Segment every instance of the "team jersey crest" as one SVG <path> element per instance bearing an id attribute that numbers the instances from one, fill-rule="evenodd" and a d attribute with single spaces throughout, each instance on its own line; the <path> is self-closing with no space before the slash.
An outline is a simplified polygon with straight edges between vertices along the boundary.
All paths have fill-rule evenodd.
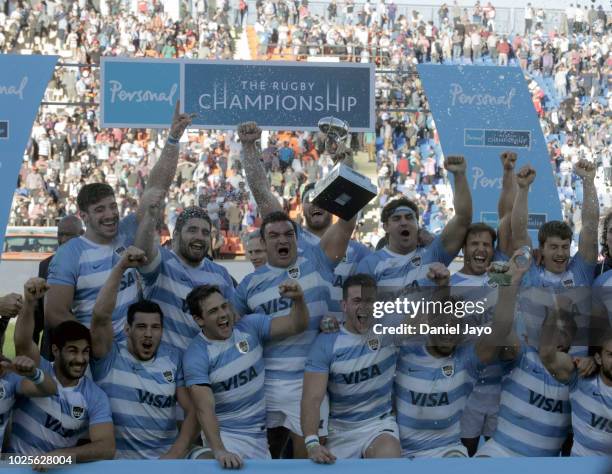
<path id="1" fill-rule="evenodd" d="M 420 266 L 422 261 L 422 259 L 420 255 L 416 255 L 418 256 L 414 256 L 411 260 L 411 264 L 416 267 Z"/>
<path id="2" fill-rule="evenodd" d="M 4 399 L 6 394 L 6 392 L 3 384 L 1 382 L 0 385 L 0 400 Z"/>
<path id="3" fill-rule="evenodd" d="M 377 351 L 379 348 L 380 344 L 378 338 L 372 338 L 367 341 L 368 348 L 373 351 Z"/>
<path id="4" fill-rule="evenodd" d="M 570 279 L 563 280 L 562 284 L 565 288 L 569 288 L 574 287 L 574 282 L 573 278 L 568 278 Z"/>
<path id="5" fill-rule="evenodd" d="M 287 271 L 289 278 L 294 279 L 299 279 L 300 277 L 300 268 L 297 266 L 292 266 L 294 267 L 290 267 Z"/>
<path id="6" fill-rule="evenodd" d="M 248 340 L 244 339 L 235 344 L 237 348 L 240 353 L 245 354 L 249 351 L 249 345 Z"/>
<path id="7" fill-rule="evenodd" d="M 171 370 L 166 370 L 168 371 L 164 371 L 163 374 L 164 378 L 170 383 L 174 382 L 174 378 L 173 374 Z"/>
<path id="8" fill-rule="evenodd" d="M 450 364 L 442 367 L 442 371 L 443 373 L 446 377 L 450 377 L 454 375 L 454 366 L 451 364 Z"/>
<path id="9" fill-rule="evenodd" d="M 71 410 L 72 416 L 73 418 L 77 419 L 81 419 L 84 413 L 84 408 L 79 406 L 72 406 L 72 412 Z"/>

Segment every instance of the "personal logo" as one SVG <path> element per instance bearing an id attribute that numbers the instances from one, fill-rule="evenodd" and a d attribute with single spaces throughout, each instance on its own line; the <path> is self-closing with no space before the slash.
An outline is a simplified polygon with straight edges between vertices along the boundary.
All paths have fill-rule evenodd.
<path id="1" fill-rule="evenodd" d="M 287 271 L 289 278 L 294 279 L 299 279 L 301 274 L 300 272 L 300 268 L 297 266 L 292 266 L 294 267 L 290 267 Z"/>
<path id="2" fill-rule="evenodd" d="M 172 383 L 174 382 L 174 376 L 172 371 L 170 370 L 166 370 L 168 371 L 164 371 L 163 374 L 164 377 L 167 382 Z"/>
<path id="3" fill-rule="evenodd" d="M 442 371 L 444 375 L 444 376 L 449 377 L 453 376 L 454 372 L 454 366 L 452 365 L 446 365 L 442 367 Z"/>
<path id="4" fill-rule="evenodd" d="M 380 345 L 378 338 L 372 338 L 367 341 L 368 348 L 373 351 L 377 351 L 379 349 Z"/>
<path id="5" fill-rule="evenodd" d="M 72 417 L 76 419 L 81 419 L 83 416 L 85 411 L 83 407 L 77 406 L 72 406 Z"/>
<path id="6" fill-rule="evenodd" d="M 249 345 L 248 340 L 244 339 L 235 344 L 237 348 L 240 353 L 245 354 L 249 351 Z"/>
<path id="7" fill-rule="evenodd" d="M 573 278 L 568 278 L 570 279 L 563 280 L 562 284 L 565 288 L 569 288 L 574 287 L 574 283 Z"/>
<path id="8" fill-rule="evenodd" d="M 415 256 L 411 259 L 411 264 L 416 267 L 420 266 L 422 261 L 421 256 L 419 255 Z"/>

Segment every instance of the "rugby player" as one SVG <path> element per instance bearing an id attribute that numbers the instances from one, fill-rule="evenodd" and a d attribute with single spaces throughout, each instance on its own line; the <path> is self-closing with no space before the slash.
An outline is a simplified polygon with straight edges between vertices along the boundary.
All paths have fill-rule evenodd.
<path id="1" fill-rule="evenodd" d="M 284 279 L 277 287 L 278 293 L 290 302 L 289 314 L 272 318 L 264 314 L 245 314 L 238 322 L 236 312 L 217 286 L 205 285 L 194 288 L 186 298 L 188 306 L 202 332 L 191 342 L 184 356 L 185 381 L 195 406 L 199 423 L 212 454 L 225 469 L 242 467 L 243 459 L 270 459 L 266 433 L 266 404 L 264 396 L 264 370 L 263 345 L 266 341 L 290 337 L 307 329 L 309 324 L 309 313 L 304 294 L 298 282 L 290 279 Z M 195 452 L 192 456 L 197 457 L 201 453 Z"/>
<path id="2" fill-rule="evenodd" d="M 310 346 L 318 333 L 321 320 L 328 312 L 333 265 L 344 255 L 356 220 L 348 222 L 341 219 L 328 230 L 317 246 L 306 245 L 298 254 L 297 225 L 283 212 L 273 212 L 264 218 L 260 230 L 266 249 L 268 263 L 242 280 L 235 292 L 234 306 L 240 314 L 263 313 L 273 318 L 285 315 L 290 307 L 290 301 L 278 293 L 277 286 L 288 278 L 296 280 L 303 290 L 310 314 L 309 327 L 304 333 L 282 341 L 269 342 L 265 344 L 266 375 L 265 380 L 269 428 L 286 427 L 291 433 L 295 457 L 306 458 L 307 454 L 301 435 L 300 420 L 300 406 L 304 366 Z M 321 418 L 323 435 L 326 430 L 326 416 L 324 412 Z"/>
<path id="3" fill-rule="evenodd" d="M 85 373 L 89 364 L 91 337 L 89 329 L 77 321 L 69 320 L 60 323 L 52 332 L 51 349 L 55 360 L 53 364 L 40 356 L 39 349 L 32 340 L 32 332 L 34 325 L 34 312 L 37 300 L 43 297 L 48 288 L 44 279 L 32 278 L 25 283 L 24 304 L 15 328 L 14 341 L 17 355 L 29 357 L 55 380 L 57 387 L 57 394 L 44 398 L 19 398 L 14 408 L 10 446 L 10 452 L 27 455 L 64 456 L 72 463 L 78 463 L 113 458 L 115 451 L 115 439 L 110 407 L 107 396 Z"/>
<path id="4" fill-rule="evenodd" d="M 114 342 L 112 326 L 112 313 L 115 306 L 123 273 L 130 268 L 137 268 L 147 262 L 143 251 L 131 246 L 123 254 L 99 294 L 94 307 L 91 325 L 92 347 L 92 374 L 95 381 L 106 393 L 110 402 L 115 429 L 117 459 L 133 459 L 184 458 L 197 436 L 197 422 L 189 394 L 184 385 L 182 365 L 182 352 L 161 342 L 164 328 L 164 316 L 158 304 L 144 300 L 129 305 L 125 329 L 126 342 Z M 185 417 L 179 434 L 177 428 L 177 402 L 184 411 Z"/>
<path id="5" fill-rule="evenodd" d="M 263 265 L 267 262 L 267 257 L 265 251 L 264 245 L 260 235 L 259 231 L 254 231 L 248 235 L 245 243 L 246 251 L 246 255 L 249 260 L 252 264 L 255 270 Z"/>
<path id="6" fill-rule="evenodd" d="M 50 265 L 48 281 L 50 286 L 45 305 L 45 314 L 47 325 L 52 329 L 64 320 L 75 319 L 89 327 L 93 307 L 98 293 L 125 249 L 134 243 L 138 223 L 148 206 L 144 194 L 136 214 L 131 214 L 120 221 L 118 207 L 112 187 L 101 182 L 84 185 L 76 198 L 80 216 L 87 229 L 83 236 L 73 239 L 60 247 Z M 178 141 L 186 128 L 191 122 L 192 116 L 178 113 L 180 105 L 177 101 L 168 140 L 159 159 L 151 171 L 147 183 L 147 189 L 159 189 L 167 192 L 175 175 L 178 159 Z M 133 269 L 125 273 L 113 315 L 113 325 L 115 337 L 124 338 L 123 330 L 128 306 L 138 300 L 137 272 Z"/>

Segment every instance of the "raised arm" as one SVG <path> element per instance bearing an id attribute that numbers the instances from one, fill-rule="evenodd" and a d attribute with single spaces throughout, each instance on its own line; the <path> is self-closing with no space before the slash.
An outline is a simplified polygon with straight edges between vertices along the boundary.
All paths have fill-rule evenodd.
<path id="1" fill-rule="evenodd" d="M 48 326 L 52 329 L 61 323 L 68 320 L 76 320 L 72 312 L 72 304 L 75 290 L 74 286 L 59 284 L 51 284 L 45 301 L 45 319 Z"/>
<path id="2" fill-rule="evenodd" d="M 0 378 L 5 371 L 10 371 L 22 377 L 19 388 L 19 393 L 27 397 L 41 397 L 53 395 L 57 393 L 57 386 L 53 377 L 49 374 L 44 372 L 37 367 L 33 360 L 26 356 L 17 356 L 11 361 L 0 356 Z"/>
<path id="3" fill-rule="evenodd" d="M 481 363 L 488 364 L 499 358 L 503 360 L 513 359 L 516 355 L 512 349 L 518 345 L 518 340 L 512 329 L 514 324 L 515 306 L 520 284 L 525 272 L 529 269 L 530 261 L 523 265 L 519 266 L 516 262 L 516 258 L 520 253 L 518 250 L 512 257 L 507 266 L 501 273 L 508 273 L 511 277 L 509 286 L 499 286 L 498 298 L 493 318 L 491 329 L 491 334 L 481 336 L 476 343 L 476 353 Z M 502 349 L 510 352 L 502 353 Z"/>
<path id="4" fill-rule="evenodd" d="M 349 242 L 354 230 L 357 220 L 357 214 L 349 222 L 339 218 L 338 221 L 329 227 L 321 238 L 319 245 L 331 261 L 335 263 L 339 262 L 345 257 Z"/>
<path id="5" fill-rule="evenodd" d="M 40 352 L 38 347 L 33 341 L 32 336 L 35 323 L 34 317 L 34 313 L 39 299 L 43 298 L 49 287 L 44 279 L 36 277 L 28 279 L 24 286 L 24 299 L 21 311 L 16 323 L 14 335 L 15 351 L 18 356 L 25 356 L 34 361 L 35 365 L 39 367 L 40 361 Z"/>
<path id="6" fill-rule="evenodd" d="M 261 216 L 264 217 L 272 212 L 283 210 L 280 204 L 271 191 L 269 182 L 267 178 L 266 173 L 260 158 L 260 153 L 259 146 L 256 142 L 261 139 L 261 130 L 255 122 L 249 122 L 238 125 L 238 133 L 242 147 L 242 161 L 245 172 L 248 185 L 255 200 Z"/>
<path id="7" fill-rule="evenodd" d="M 209 385 L 194 385 L 189 388 L 190 395 L 195 407 L 197 419 L 205 435 L 207 443 L 212 451 L 214 456 L 223 468 L 240 468 L 243 464 L 241 457 L 238 455 L 227 451 L 221 439 L 218 421 L 215 411 L 215 402 L 213 393 Z"/>
<path id="8" fill-rule="evenodd" d="M 559 320 L 557 311 L 547 308 L 548 314 L 543 323 L 540 338 L 539 356 L 543 364 L 551 375 L 557 380 L 562 383 L 568 382 L 571 378 L 574 372 L 575 368 L 572 358 L 568 353 L 562 352 L 557 349 L 556 338 L 558 331 L 558 322 Z"/>
<path id="9" fill-rule="evenodd" d="M 148 262 L 153 262 L 158 253 L 158 249 L 157 245 L 158 241 L 156 231 L 158 220 L 162 218 L 160 214 L 161 206 L 165 196 L 165 190 L 158 188 L 148 188 L 144 193 L 142 197 L 139 209 L 142 209 L 142 216 L 139 223 L 134 243 L 135 247 L 143 250 Z"/>
<path id="10" fill-rule="evenodd" d="M 500 156 L 503 169 L 502 188 L 498 203 L 498 214 L 499 218 L 498 233 L 498 246 L 502 253 L 506 255 L 511 255 L 514 250 L 512 243 L 511 218 L 513 205 L 516 197 L 517 189 L 516 177 L 514 171 L 517 155 L 515 152 L 505 151 Z"/>
<path id="11" fill-rule="evenodd" d="M 143 251 L 133 246 L 124 251 L 120 260 L 112 269 L 108 278 L 98 295 L 93 310 L 91 325 L 92 353 L 93 357 L 97 359 L 103 358 L 110 351 L 114 337 L 112 321 L 112 315 L 116 306 L 117 298 L 123 274 L 128 268 L 134 268 L 146 263 L 146 258 Z"/>
<path id="12" fill-rule="evenodd" d="M 445 167 L 454 177 L 454 208 L 455 214 L 451 220 L 447 223 L 441 235 L 442 243 L 447 254 L 453 255 L 457 254 L 463 245 L 468 228 L 472 221 L 472 200 L 466 176 L 466 159 L 462 156 L 448 156 L 445 163 Z"/>
<path id="13" fill-rule="evenodd" d="M 177 100 L 168 139 L 162 151 L 160 158 L 150 172 L 147 182 L 146 188 L 157 188 L 162 189 L 167 192 L 174 178 L 177 167 L 179 155 L 179 141 L 186 129 L 191 123 L 196 114 L 180 114 L 180 101 Z M 139 208 L 138 217 L 142 217 L 143 212 Z"/>
<path id="14" fill-rule="evenodd" d="M 529 189 L 536 176 L 535 170 L 529 165 L 525 165 L 519 171 L 516 176 L 517 180 L 518 189 L 512 211 L 511 224 L 511 228 L 513 243 L 513 251 L 525 246 L 531 247 L 531 239 L 528 232 L 528 203 Z"/>
<path id="15" fill-rule="evenodd" d="M 292 303 L 290 311 L 288 315 L 272 319 L 270 329 L 270 337 L 274 339 L 282 338 L 301 333 L 308 328 L 309 318 L 309 311 L 304 299 L 303 291 L 297 281 L 289 279 L 279 285 L 279 290 L 280 296 L 291 299 Z"/>
<path id="16" fill-rule="evenodd" d="M 582 218 L 582 226 L 579 238 L 579 253 L 587 263 L 597 263 L 598 243 L 597 238 L 598 234 L 599 206 L 598 198 L 594 182 L 596 171 L 596 165 L 588 160 L 582 159 L 575 165 L 575 173 L 582 179 L 583 185 L 583 204 L 581 216 Z"/>

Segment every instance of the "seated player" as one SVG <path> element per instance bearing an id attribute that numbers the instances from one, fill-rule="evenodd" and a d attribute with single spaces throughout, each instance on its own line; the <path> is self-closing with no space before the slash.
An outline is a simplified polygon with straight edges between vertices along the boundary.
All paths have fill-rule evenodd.
<path id="1" fill-rule="evenodd" d="M 276 288 L 282 298 L 289 300 L 291 308 L 288 315 L 271 318 L 264 314 L 249 314 L 236 321 L 237 314 L 217 286 L 204 285 L 193 289 L 186 298 L 187 305 L 202 332 L 191 342 L 184 356 L 185 382 L 190 391 L 199 423 L 212 454 L 225 469 L 242 467 L 243 459 L 270 459 L 266 432 L 266 408 L 264 394 L 264 376 L 263 343 L 269 340 L 278 340 L 299 334 L 308 328 L 309 313 L 301 286 L 294 280 L 285 280 Z M 192 457 L 197 457 L 203 452 L 195 452 Z"/>
<path id="2" fill-rule="evenodd" d="M 112 316 L 123 274 L 126 270 L 144 265 L 146 261 L 144 252 L 134 247 L 128 247 L 111 272 L 96 300 L 91 324 L 92 346 L 92 374 L 94 379 L 107 395 L 110 401 L 117 443 L 116 459 L 129 459 L 184 458 L 197 436 L 197 422 L 188 391 L 185 387 L 182 368 L 182 352 L 161 341 L 164 328 L 163 314 L 158 304 L 145 300 L 129 305 L 125 329 L 126 337 L 124 342 L 113 341 Z M 184 411 L 185 416 L 179 433 L 177 429 L 177 402 Z"/>

